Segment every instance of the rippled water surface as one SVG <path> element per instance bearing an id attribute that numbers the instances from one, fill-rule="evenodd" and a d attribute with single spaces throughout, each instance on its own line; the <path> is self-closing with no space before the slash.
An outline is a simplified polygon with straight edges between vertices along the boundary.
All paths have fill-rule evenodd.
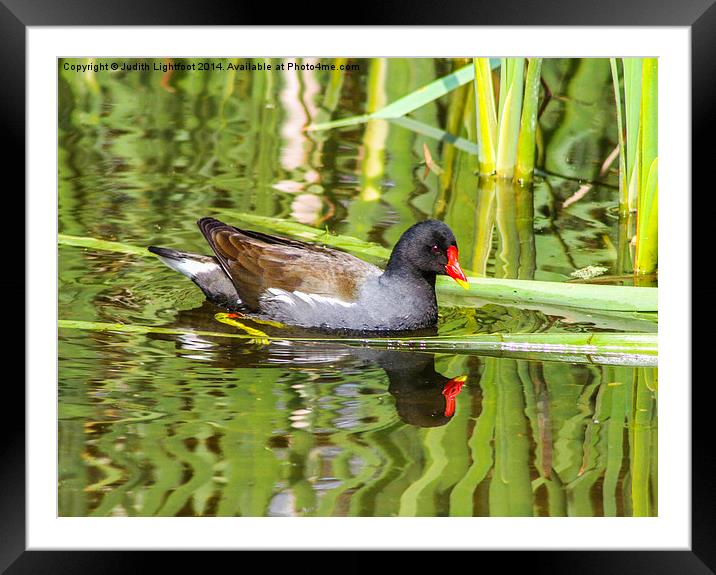
<path id="1" fill-rule="evenodd" d="M 657 514 L 657 367 L 636 367 L 624 361 L 601 363 L 593 358 L 475 352 L 457 347 L 430 354 L 417 347 L 377 349 L 340 342 L 267 341 L 234 337 L 238 328 L 217 321 L 218 312 L 192 283 L 151 257 L 64 245 L 59 246 L 59 317 L 63 320 L 145 327 L 144 333 L 65 328 L 59 329 L 59 515 L 340 516 L 583 516 Z M 450 60 L 351 60 L 359 69 L 339 74 L 321 71 L 216 73 L 104 72 L 81 74 L 59 71 L 59 233 L 139 246 L 160 245 L 204 253 L 209 252 L 194 222 L 209 214 L 231 223 L 231 211 L 276 217 L 391 247 L 409 225 L 432 216 L 446 221 L 456 234 L 467 275 L 561 281 L 585 266 L 603 266 L 617 284 L 624 272 L 618 246 L 616 167 L 601 169 L 617 141 L 608 60 L 545 60 L 543 77 L 553 93 L 541 116 L 540 175 L 533 188 L 514 191 L 512 185 L 477 183 L 475 157 L 395 124 L 380 120 L 340 130 L 305 132 L 311 122 L 356 115 L 392 101 L 453 70 Z M 605 313 L 441 296 L 438 334 L 600 332 L 657 332 L 656 319 L 649 314 Z M 453 103 L 449 95 L 412 113 L 415 120 L 444 128 Z M 424 176 L 424 143 L 444 172 Z M 587 182 L 595 181 L 585 198 L 565 208 L 562 203 Z M 268 326 L 246 322 L 247 326 L 274 334 Z"/>

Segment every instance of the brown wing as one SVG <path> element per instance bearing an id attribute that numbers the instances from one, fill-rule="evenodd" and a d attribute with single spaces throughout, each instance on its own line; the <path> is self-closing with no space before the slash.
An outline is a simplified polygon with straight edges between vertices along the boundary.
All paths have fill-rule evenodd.
<path id="1" fill-rule="evenodd" d="M 260 296 L 269 288 L 274 288 L 338 298 L 350 302 L 356 299 L 361 285 L 368 277 L 381 273 L 378 268 L 349 254 L 320 246 L 252 231 L 238 229 L 211 218 L 202 218 L 197 224 L 215 253 L 220 263 L 232 280 L 244 304 L 257 310 Z"/>

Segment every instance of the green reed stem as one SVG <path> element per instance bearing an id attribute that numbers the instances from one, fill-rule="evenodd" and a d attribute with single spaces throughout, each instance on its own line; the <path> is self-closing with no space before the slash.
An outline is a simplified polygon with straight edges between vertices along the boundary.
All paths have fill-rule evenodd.
<path id="1" fill-rule="evenodd" d="M 640 133 L 642 74 L 642 58 L 623 58 L 625 98 L 626 142 L 626 162 L 629 211 L 636 211 L 639 185 L 640 164 L 641 158 L 639 143 Z"/>
<path id="2" fill-rule="evenodd" d="M 614 90 L 617 122 L 618 140 L 620 152 L 619 155 L 619 206 L 620 222 L 628 217 L 628 199 L 627 182 L 626 159 L 626 153 L 624 135 L 625 129 L 622 108 L 622 99 L 619 79 L 618 62 L 618 58 L 610 58 L 610 63 Z"/>
<path id="3" fill-rule="evenodd" d="M 536 251 L 534 227 L 534 201 L 533 190 L 531 186 L 523 186 L 516 183 L 512 186 L 514 191 L 513 200 L 515 203 L 515 220 L 519 243 L 519 260 L 518 279 L 533 280 L 536 269 Z"/>
<path id="4" fill-rule="evenodd" d="M 492 241 L 496 215 L 496 179 L 493 177 L 479 178 L 478 185 L 478 194 L 475 227 L 476 233 L 475 246 L 471 268 L 478 276 L 483 277 L 487 276 L 487 266 L 492 249 Z"/>
<path id="5" fill-rule="evenodd" d="M 626 263 L 629 258 L 634 263 L 631 267 L 639 275 L 653 274 L 657 269 L 658 257 L 658 67 L 657 58 L 623 58 L 624 108 L 625 113 L 622 117 L 621 94 L 618 75 L 618 63 L 616 59 L 610 59 L 614 87 L 620 150 L 620 163 L 619 200 L 620 222 L 618 267 L 621 272 L 628 270 Z M 631 258 L 631 235 L 636 233 L 635 255 Z M 634 222 L 633 213 L 636 213 L 636 226 Z"/>
<path id="6" fill-rule="evenodd" d="M 652 164 L 658 155 L 658 60 L 654 58 L 644 58 L 642 66 L 642 82 L 640 124 L 641 128 L 641 139 L 639 143 L 641 150 L 640 183 L 640 190 L 639 205 L 643 204 L 647 200 L 644 197 L 645 187 Z"/>
<path id="7" fill-rule="evenodd" d="M 524 90 L 524 68 L 525 60 L 521 58 L 508 58 L 503 60 L 501 75 L 500 110 L 498 121 L 499 125 L 496 164 L 496 171 L 499 178 L 513 178 L 517 157 L 517 151 Z"/>
<path id="8" fill-rule="evenodd" d="M 541 75 L 542 58 L 529 58 L 525 86 L 524 103 L 520 125 L 515 174 L 515 178 L 520 184 L 532 181 L 535 165 L 537 116 L 539 107 L 540 81 Z"/>
<path id="9" fill-rule="evenodd" d="M 642 87 L 641 118 L 642 130 L 640 143 L 641 153 L 641 170 L 637 210 L 636 270 L 637 274 L 649 274 L 656 271 L 658 262 L 658 126 L 658 60 L 654 58 L 647 58 L 643 60 L 642 73 Z"/>
<path id="10" fill-rule="evenodd" d="M 516 221 L 516 212 L 512 184 L 510 180 L 496 179 L 496 225 L 498 241 L 498 248 L 495 263 L 495 277 L 502 278 L 517 278 L 518 274 L 520 254 L 520 244 Z"/>

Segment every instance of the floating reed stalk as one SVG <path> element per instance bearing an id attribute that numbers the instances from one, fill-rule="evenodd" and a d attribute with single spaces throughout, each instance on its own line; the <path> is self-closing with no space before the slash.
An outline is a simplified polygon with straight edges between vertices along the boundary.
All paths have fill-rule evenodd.
<path id="1" fill-rule="evenodd" d="M 525 358 L 531 357 L 560 362 L 652 366 L 656 365 L 657 355 L 656 334 L 628 333 L 526 333 L 480 334 L 456 336 L 396 337 L 392 336 L 376 337 L 288 337 L 280 333 L 270 334 L 253 329 L 237 332 L 203 331 L 187 329 L 73 320 L 58 320 L 58 328 L 65 329 L 137 334 L 189 335 L 198 337 L 240 339 L 250 344 L 266 345 L 272 341 L 350 345 L 380 349 L 433 352 L 462 353 L 478 352 L 490 355 Z"/>
<path id="2" fill-rule="evenodd" d="M 466 292 L 450 278 L 439 276 L 436 285 L 439 295 L 456 295 L 462 298 L 483 298 L 495 301 L 502 301 L 553 304 L 560 307 L 589 308 L 594 311 L 632 311 L 657 312 L 658 289 L 627 286 L 616 286 L 490 278 L 469 278 L 470 288 Z M 273 217 L 261 216 L 217 208 L 212 210 L 237 221 L 247 223 L 296 238 L 337 248 L 374 260 L 387 261 L 391 251 L 379 245 L 349 236 L 331 234 L 323 230 Z M 74 236 L 59 235 L 57 244 L 77 246 L 99 250 L 104 250 L 155 258 L 147 249 L 120 243 Z M 490 222 L 488 210 L 486 224 Z"/>

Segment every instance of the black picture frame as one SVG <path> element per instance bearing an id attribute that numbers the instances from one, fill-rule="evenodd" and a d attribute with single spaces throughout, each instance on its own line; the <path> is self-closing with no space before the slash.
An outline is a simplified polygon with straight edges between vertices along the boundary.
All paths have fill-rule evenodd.
<path id="1" fill-rule="evenodd" d="M 404 4 L 386 3 L 377 8 L 361 6 L 352 15 L 352 24 L 421 25 L 640 26 L 685 26 L 691 29 L 692 127 L 692 179 L 694 190 L 700 184 L 713 196 L 713 184 L 706 178 L 705 168 L 715 161 L 716 148 L 706 136 L 716 114 L 716 0 L 667 0 L 658 3 L 641 0 L 557 0 L 529 4 L 511 0 L 490 3 L 464 0 L 438 3 L 414 2 L 407 11 Z M 289 10 L 269 10 L 255 3 L 186 1 L 182 2 L 126 0 L 114 3 L 85 0 L 58 2 L 51 0 L 0 0 L 0 74 L 0 101 L 6 166 L 25 166 L 25 104 L 26 28 L 32 26 L 210 25 L 317 24 L 312 18 L 324 17 L 330 26 L 346 22 L 333 4 L 320 1 L 297 13 Z M 690 551 L 557 551 L 487 552 L 507 572 L 523 564 L 533 572 L 597 574 L 636 573 L 663 574 L 703 574 L 716 572 L 716 551 L 713 543 L 716 530 L 716 506 L 712 486 L 716 484 L 716 459 L 709 440 L 713 435 L 706 390 L 713 382 L 700 381 L 709 385 L 692 388 L 692 430 L 692 538 Z M 167 571 L 180 561 L 183 570 L 211 568 L 213 560 L 197 553 L 114 551 L 27 551 L 25 541 L 25 452 L 24 389 L 8 377 L 4 389 L 5 415 L 0 421 L 2 428 L 0 475 L 0 570 L 7 573 L 120 573 L 149 571 L 150 559 L 158 560 Z M 351 551 L 352 557 L 325 562 L 328 567 L 342 565 L 354 572 L 375 567 L 374 559 L 362 551 Z M 16 299 L 25 291 L 24 276 L 17 272 L 5 281 Z M 266 564 L 279 569 L 289 556 L 275 553 Z M 24 171 L 16 170 L 20 176 L 16 189 L 25 189 Z M 691 371 L 685 375 L 683 385 L 691 386 Z M 415 556 L 426 570 L 424 552 Z M 464 553 L 450 556 L 464 561 Z"/>

